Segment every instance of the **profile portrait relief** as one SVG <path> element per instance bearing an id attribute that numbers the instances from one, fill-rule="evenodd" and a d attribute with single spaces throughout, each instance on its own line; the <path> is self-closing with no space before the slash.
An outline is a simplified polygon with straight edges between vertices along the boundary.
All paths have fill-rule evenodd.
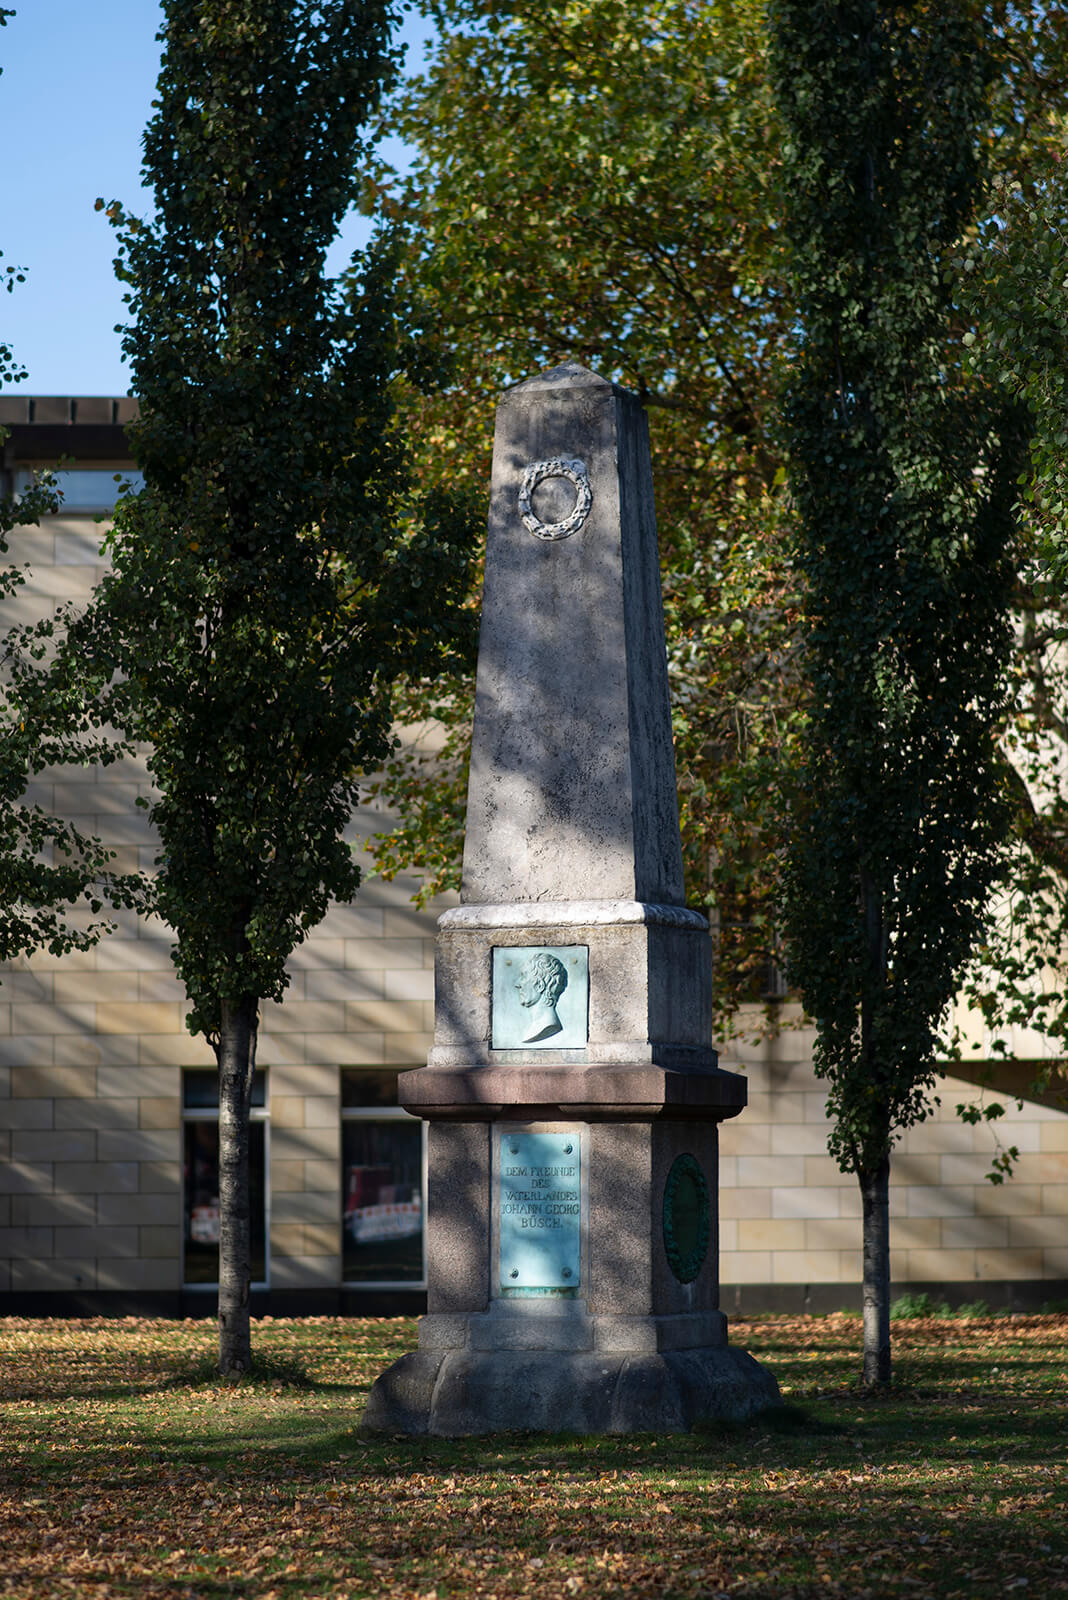
<path id="1" fill-rule="evenodd" d="M 516 979 L 514 986 L 521 1006 L 530 1012 L 523 1033 L 523 1043 L 534 1043 L 550 1038 L 563 1031 L 556 1006 L 568 983 L 568 975 L 563 963 L 555 956 L 542 950 L 525 962 Z"/>
<path id="2" fill-rule="evenodd" d="M 588 1040 L 589 950 L 585 945 L 543 945 L 493 946 L 491 972 L 491 1048 L 495 1050 L 571 1050 L 584 1048 Z"/>

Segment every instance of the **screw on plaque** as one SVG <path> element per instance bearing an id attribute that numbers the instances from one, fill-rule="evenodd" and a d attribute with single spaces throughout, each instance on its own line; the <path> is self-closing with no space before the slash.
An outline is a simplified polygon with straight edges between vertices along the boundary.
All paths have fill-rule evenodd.
<path id="1" fill-rule="evenodd" d="M 518 1143 L 510 1143 L 509 1146 L 510 1153 L 514 1154 L 518 1154 L 519 1150 L 519 1146 Z"/>
<path id="2" fill-rule="evenodd" d="M 564 1147 L 564 1153 L 569 1154 L 573 1152 L 573 1143 L 567 1143 Z"/>
<path id="3" fill-rule="evenodd" d="M 514 1279 L 518 1278 L 519 1274 L 519 1268 L 513 1268 L 510 1273 L 510 1277 Z"/>
<path id="4" fill-rule="evenodd" d="M 562 1277 L 566 1279 L 571 1277 L 572 1273 L 572 1269 L 568 1267 L 563 1267 L 561 1273 Z"/>

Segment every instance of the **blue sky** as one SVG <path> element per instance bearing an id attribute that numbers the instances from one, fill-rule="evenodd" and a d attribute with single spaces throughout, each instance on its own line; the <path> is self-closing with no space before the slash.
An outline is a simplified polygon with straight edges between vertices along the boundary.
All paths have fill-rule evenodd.
<path id="1" fill-rule="evenodd" d="M 0 32 L 0 143 L 8 153 L 4 177 L 4 220 L 0 228 L 2 264 L 26 268 L 26 281 L 0 298 L 0 339 L 10 344 L 30 376 L 7 393 L 88 395 L 125 393 L 130 383 L 114 327 L 125 314 L 112 266 L 114 251 L 111 229 L 92 205 L 97 196 L 119 199 L 130 209 L 149 210 L 148 197 L 140 191 L 140 138 L 149 116 L 159 61 L 159 6 L 149 0 L 14 0 L 16 14 Z M 345 225 L 329 264 L 336 271 L 364 236 L 361 218 Z M 409 42 L 408 67 L 418 69 L 429 25 L 409 15 L 403 36 Z"/>

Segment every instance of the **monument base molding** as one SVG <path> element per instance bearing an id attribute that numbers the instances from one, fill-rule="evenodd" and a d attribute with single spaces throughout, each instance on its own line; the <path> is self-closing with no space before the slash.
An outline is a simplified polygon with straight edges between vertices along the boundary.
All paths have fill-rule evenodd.
<path id="1" fill-rule="evenodd" d="M 613 1434 L 685 1432 L 699 1426 L 742 1421 L 780 1402 L 778 1388 L 773 1376 L 745 1351 L 725 1344 L 709 1348 L 636 1353 L 515 1350 L 418 1350 L 405 1355 L 377 1380 L 371 1392 L 362 1426 L 373 1433 L 458 1437 L 513 1431 L 542 1433 Z"/>

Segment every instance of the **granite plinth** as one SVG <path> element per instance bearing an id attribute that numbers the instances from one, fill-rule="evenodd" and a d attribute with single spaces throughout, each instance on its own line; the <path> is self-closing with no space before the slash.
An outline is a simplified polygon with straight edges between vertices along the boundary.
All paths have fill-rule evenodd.
<path id="1" fill-rule="evenodd" d="M 671 1269 L 662 1225 L 665 1192 L 673 1165 L 683 1153 L 698 1160 L 714 1196 L 718 1169 L 718 1127 L 715 1120 L 566 1121 L 521 1124 L 511 1116 L 505 1122 L 432 1120 L 428 1132 L 428 1314 L 419 1334 L 442 1342 L 440 1313 L 452 1318 L 458 1344 L 470 1343 L 470 1327 L 488 1327 L 477 1319 L 488 1316 L 510 1344 L 516 1339 L 517 1318 L 535 1329 L 535 1337 L 544 1343 L 550 1329 L 590 1322 L 589 1344 L 604 1346 L 608 1326 L 637 1328 L 636 1319 L 668 1319 L 676 1344 L 690 1327 L 690 1342 L 715 1343 L 718 1337 L 718 1222 L 712 1209 L 706 1252 L 690 1282 L 680 1282 Z M 498 1142 L 510 1133 L 535 1130 L 572 1135 L 581 1149 L 583 1207 L 579 1288 L 569 1294 L 549 1297 L 507 1296 L 499 1268 L 499 1191 L 495 1169 Z M 660 1333 L 650 1346 L 647 1327 L 640 1348 L 662 1348 Z M 708 1324 L 679 1319 L 712 1317 Z M 623 1348 L 634 1350 L 633 1330 Z M 560 1349 L 573 1348 L 571 1333 Z"/>
<path id="2" fill-rule="evenodd" d="M 706 1348 L 635 1353 L 606 1351 L 569 1353 L 539 1350 L 418 1350 L 403 1357 L 376 1381 L 369 1398 L 363 1427 L 378 1433 L 456 1437 L 511 1431 L 547 1433 L 612 1434 L 684 1432 L 703 1425 L 744 1420 L 780 1403 L 777 1381 L 745 1351 L 725 1344 Z"/>
<path id="3" fill-rule="evenodd" d="M 400 1074 L 398 1100 L 411 1113 L 429 1121 L 448 1120 L 486 1121 L 521 1115 L 525 1121 L 573 1116 L 588 1121 L 636 1121 L 668 1117 L 718 1121 L 737 1115 L 746 1105 L 747 1087 L 744 1076 L 717 1070 L 715 1052 L 693 1050 L 686 1065 L 680 1063 L 687 1052 L 667 1047 L 642 1046 L 635 1041 L 631 1060 L 545 1064 L 540 1058 L 508 1064 L 467 1067 L 459 1064 L 434 1065 Z M 674 1060 L 675 1065 L 666 1065 L 657 1055 Z"/>
<path id="4" fill-rule="evenodd" d="M 440 918 L 436 952 L 435 1042 L 425 1067 L 401 1075 L 399 1098 L 408 1111 L 427 1119 L 489 1119 L 521 1111 L 525 1118 L 567 1116 L 591 1120 L 627 1120 L 674 1116 L 719 1120 L 736 1115 L 746 1105 L 746 1079 L 718 1069 L 718 1054 L 711 1044 L 710 980 L 713 951 L 705 918 L 685 907 L 621 900 L 604 902 L 530 902 L 454 908 Z M 588 951 L 588 1025 L 586 1042 L 579 1047 L 494 1048 L 492 1027 L 495 954 L 546 945 Z"/>
<path id="5" fill-rule="evenodd" d="M 611 1352 L 617 1354 L 653 1353 L 673 1350 L 711 1348 L 727 1344 L 726 1317 L 718 1310 L 654 1316 L 590 1315 L 583 1301 L 548 1298 L 523 1302 L 493 1300 L 487 1311 L 469 1316 L 453 1314 L 429 1314 L 419 1318 L 419 1346 L 420 1350 L 505 1349 Z"/>
<path id="6" fill-rule="evenodd" d="M 721 1420 L 739 1421 L 780 1402 L 775 1379 L 745 1352 L 728 1346 L 726 1320 L 718 1308 L 718 1228 L 713 1209 L 706 1248 L 687 1282 L 674 1271 L 665 1223 L 666 1193 L 680 1157 L 698 1163 L 714 1195 L 717 1181 L 718 1118 L 566 1122 L 540 1124 L 581 1146 L 584 1186 L 579 1287 L 558 1294 L 512 1294 L 504 1287 L 494 1152 L 531 1127 L 517 1122 L 513 1110 L 505 1122 L 431 1120 L 429 1131 L 429 1256 L 428 1313 L 419 1324 L 419 1348 L 383 1373 L 372 1388 L 364 1425 L 373 1432 L 457 1436 L 509 1431 L 604 1433 L 682 1431 Z"/>

